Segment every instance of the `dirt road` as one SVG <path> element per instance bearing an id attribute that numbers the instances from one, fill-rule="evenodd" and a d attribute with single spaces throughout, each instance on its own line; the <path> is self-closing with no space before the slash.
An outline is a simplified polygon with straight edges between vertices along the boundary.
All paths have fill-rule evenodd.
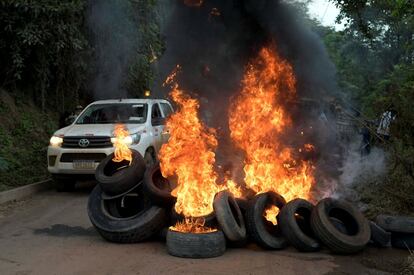
<path id="1" fill-rule="evenodd" d="M 355 256 L 334 256 L 325 251 L 309 254 L 296 252 L 293 248 L 281 251 L 265 251 L 253 245 L 243 249 L 228 249 L 225 255 L 219 258 L 200 260 L 175 258 L 167 254 L 164 244 L 160 241 L 129 245 L 118 245 L 105 242 L 94 230 L 87 216 L 86 205 L 90 187 L 85 187 L 74 193 L 58 193 L 51 191 L 41 193 L 27 200 L 0 206 L 0 274 L 389 274 L 398 269 L 408 256 L 408 252 L 399 250 L 370 248 Z"/>

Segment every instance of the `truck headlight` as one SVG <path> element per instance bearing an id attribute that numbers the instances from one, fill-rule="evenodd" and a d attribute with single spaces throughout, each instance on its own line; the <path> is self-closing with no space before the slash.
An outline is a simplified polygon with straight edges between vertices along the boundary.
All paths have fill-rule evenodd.
<path id="1" fill-rule="evenodd" d="M 52 136 L 50 140 L 50 145 L 56 147 L 57 147 L 61 146 L 63 142 L 63 138 L 59 136 Z"/>
<path id="2" fill-rule="evenodd" d="M 139 143 L 141 138 L 141 134 L 140 133 L 137 133 L 130 135 L 123 138 L 122 143 L 124 143 L 129 146 L 130 145 L 137 144 Z M 116 137 L 112 137 L 111 140 L 112 143 L 115 144 L 118 138 Z"/>

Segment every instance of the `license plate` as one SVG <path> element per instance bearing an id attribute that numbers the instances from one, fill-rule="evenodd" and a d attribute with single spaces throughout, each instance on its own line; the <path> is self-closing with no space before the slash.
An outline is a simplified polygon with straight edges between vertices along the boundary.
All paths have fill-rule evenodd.
<path id="1" fill-rule="evenodd" d="M 95 169 L 95 163 L 92 159 L 92 161 L 86 160 L 74 160 L 73 163 L 73 168 L 76 169 L 87 169 L 87 170 L 91 169 Z"/>

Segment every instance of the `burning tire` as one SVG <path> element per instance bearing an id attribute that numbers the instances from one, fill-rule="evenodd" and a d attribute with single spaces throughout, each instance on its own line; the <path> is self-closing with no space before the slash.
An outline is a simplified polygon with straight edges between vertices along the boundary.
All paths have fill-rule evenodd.
<path id="1" fill-rule="evenodd" d="M 224 235 L 221 231 L 217 231 L 206 233 L 186 233 L 169 230 L 167 234 L 166 242 L 167 246 L 167 250 L 169 254 L 177 257 L 190 258 L 208 258 L 217 257 L 223 255 L 225 251 L 226 247 L 226 243 Z"/>
<path id="2" fill-rule="evenodd" d="M 385 230 L 390 232 L 409 233 L 414 233 L 414 217 L 402 216 L 380 215 L 379 214 L 376 218 L 376 223 Z"/>
<path id="3" fill-rule="evenodd" d="M 95 228 L 103 238 L 111 242 L 122 243 L 133 243 L 142 241 L 149 238 L 163 228 L 166 219 L 165 214 L 165 210 L 156 206 L 151 206 L 150 201 L 142 197 L 142 191 L 137 191 L 121 198 L 110 200 L 102 200 L 102 189 L 98 184 L 90 195 L 88 203 L 88 213 L 90 220 Z"/>
<path id="4" fill-rule="evenodd" d="M 329 198 L 320 201 L 314 208 L 311 215 L 311 225 L 315 234 L 332 252 L 342 254 L 350 254 L 355 253 L 363 249 L 368 242 L 370 238 L 371 233 L 369 224 L 365 217 L 352 205 L 346 202 Z M 347 234 L 344 233 L 337 229 L 330 219 L 332 217 L 342 221 L 346 228 Z"/>
<path id="5" fill-rule="evenodd" d="M 277 225 L 275 226 L 266 220 L 264 216 L 265 211 L 269 206 L 274 205 L 281 209 L 286 203 L 283 197 L 273 192 L 268 192 L 264 193 L 255 196 L 251 202 L 250 200 L 249 206 L 246 212 L 246 219 L 247 231 L 252 240 L 253 240 L 259 245 L 267 249 L 281 249 L 287 246 L 287 242 L 286 238 L 281 235 L 279 227 Z"/>
<path id="6" fill-rule="evenodd" d="M 382 228 L 375 223 L 371 221 L 370 220 L 371 236 L 371 240 L 373 244 L 379 247 L 389 247 L 391 243 L 391 233 L 387 232 Z"/>
<path id="7" fill-rule="evenodd" d="M 391 241 L 392 247 L 406 250 L 410 250 L 414 249 L 414 234 L 410 233 L 400 233 L 392 232 L 391 235 Z"/>
<path id="8" fill-rule="evenodd" d="M 161 173 L 160 167 L 158 165 L 147 169 L 145 173 L 144 180 L 144 186 L 147 193 L 155 203 L 166 206 L 170 206 L 174 204 L 176 200 L 176 198 L 170 194 L 174 188 L 171 184 L 169 180 L 163 177 Z"/>
<path id="9" fill-rule="evenodd" d="M 217 224 L 216 216 L 214 212 L 213 210 L 213 212 L 205 216 L 199 217 L 192 217 L 195 218 L 199 218 L 204 220 L 204 225 L 208 227 L 215 227 Z M 172 224 L 176 224 L 178 222 L 183 222 L 185 219 L 186 218 L 182 215 L 176 212 L 175 208 L 173 207 L 172 206 L 171 215 L 171 220 Z"/>
<path id="10" fill-rule="evenodd" d="M 98 166 L 95 173 L 95 177 L 104 192 L 109 195 L 117 195 L 126 192 L 143 180 L 144 175 L 146 166 L 144 161 L 142 157 L 138 151 L 131 149 L 132 155 L 132 161 L 130 165 L 128 161 L 115 162 L 113 161 L 114 155 L 113 153 L 104 158 Z"/>
<path id="11" fill-rule="evenodd" d="M 310 226 L 310 219 L 312 210 L 314 206 L 309 202 L 305 200 L 301 199 L 295 199 L 286 204 L 282 209 L 279 216 L 279 222 L 281 230 L 283 234 L 294 247 L 301 251 L 308 252 L 317 251 L 321 246 L 319 242 L 316 238 Z"/>
<path id="12" fill-rule="evenodd" d="M 240 242 L 246 239 L 246 229 L 243 216 L 232 194 L 227 191 L 220 191 L 215 197 L 213 206 L 216 216 L 217 221 L 220 227 L 228 239 L 233 242 Z"/>

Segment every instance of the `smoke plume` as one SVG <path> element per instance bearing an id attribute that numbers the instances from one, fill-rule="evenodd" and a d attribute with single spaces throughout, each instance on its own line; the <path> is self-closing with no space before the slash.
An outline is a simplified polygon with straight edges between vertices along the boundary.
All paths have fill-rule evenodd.
<path id="1" fill-rule="evenodd" d="M 109 0 L 89 1 L 87 19 L 87 23 L 90 33 L 96 62 L 94 75 L 96 75 L 92 83 L 92 88 L 95 99 L 121 98 L 128 96 L 124 86 L 125 80 L 128 75 L 128 69 L 133 56 L 134 50 L 138 48 L 139 36 L 137 28 L 133 21 L 133 16 L 130 14 L 131 8 L 129 1 Z"/>

